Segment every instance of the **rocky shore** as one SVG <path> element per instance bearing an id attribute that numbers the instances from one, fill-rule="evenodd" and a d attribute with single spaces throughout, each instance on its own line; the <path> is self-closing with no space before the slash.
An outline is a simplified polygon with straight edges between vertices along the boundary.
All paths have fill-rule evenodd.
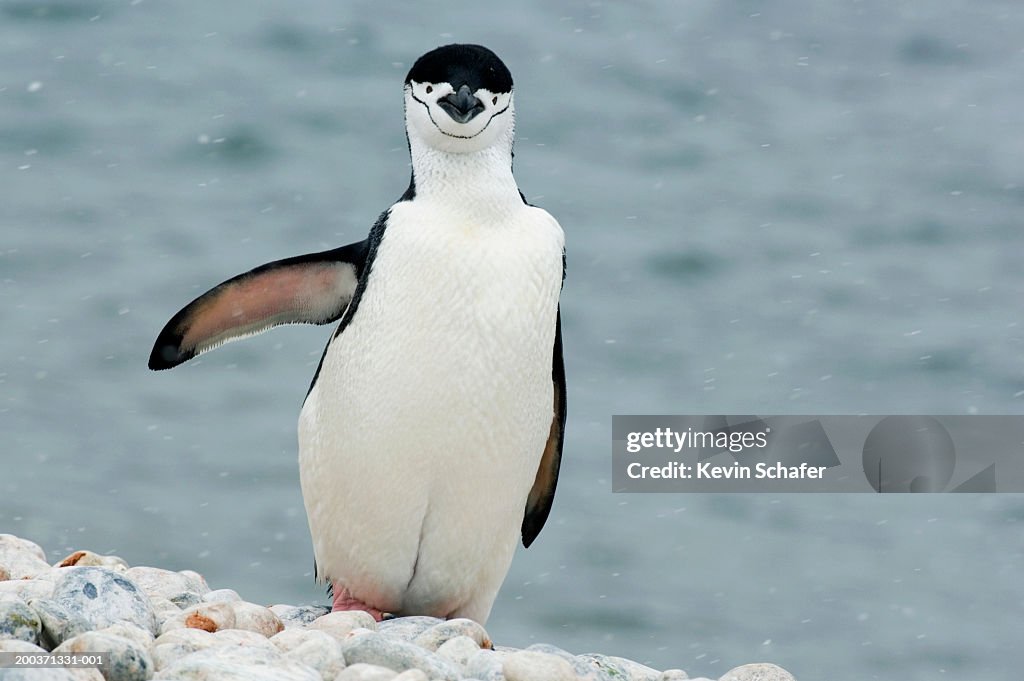
<path id="1" fill-rule="evenodd" d="M 467 619 L 442 620 L 429 617 L 401 617 L 377 623 L 365 612 L 330 613 L 328 606 L 259 605 L 243 601 L 232 589 L 211 590 L 201 575 L 190 570 L 176 572 L 153 567 L 130 567 L 120 558 L 79 550 L 51 567 L 38 544 L 9 534 L 0 534 L 0 659 L 4 653 L 106 653 L 104 668 L 54 668 L 0 667 L 0 681 L 143 681 L 151 679 L 205 681 L 673 681 L 690 678 L 680 669 L 660 671 L 623 658 L 594 654 L 574 655 L 551 645 L 539 644 L 523 650 L 494 645 L 482 625 Z M 718 681 L 795 681 L 788 672 L 772 664 L 750 664 L 729 671 Z"/>

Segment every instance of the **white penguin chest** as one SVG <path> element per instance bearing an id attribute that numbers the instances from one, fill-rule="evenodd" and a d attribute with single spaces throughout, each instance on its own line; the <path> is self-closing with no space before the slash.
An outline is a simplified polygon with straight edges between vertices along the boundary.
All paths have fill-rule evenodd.
<path id="1" fill-rule="evenodd" d="M 329 421 L 345 449 L 367 436 L 367 424 L 385 421 L 396 437 L 413 437 L 420 447 L 431 442 L 452 444 L 453 432 L 464 438 L 466 447 L 493 450 L 505 438 L 513 438 L 506 446 L 525 446 L 523 428 L 532 440 L 540 439 L 538 457 L 552 417 L 551 366 L 558 300 L 562 278 L 563 232 L 556 222 L 543 210 L 523 205 L 498 221 L 459 220 L 441 205 L 411 201 L 394 205 L 369 273 L 367 285 L 350 322 L 328 351 L 311 397 L 321 408 L 322 423 Z M 452 419 L 462 422 L 454 429 Z"/>

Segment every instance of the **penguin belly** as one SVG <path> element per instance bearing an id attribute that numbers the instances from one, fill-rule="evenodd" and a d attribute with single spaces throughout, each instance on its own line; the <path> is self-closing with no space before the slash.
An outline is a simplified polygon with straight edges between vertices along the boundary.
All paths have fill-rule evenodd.
<path id="1" fill-rule="evenodd" d="M 405 202 L 392 207 L 359 303 L 344 329 L 328 346 L 318 377 L 301 411 L 299 427 L 300 478 L 320 577 L 339 581 L 357 598 L 388 613 L 462 616 L 485 622 L 514 553 L 526 504 L 553 419 L 552 354 L 562 273 L 562 231 L 545 212 L 525 206 L 498 224 L 453 220 L 442 211 Z"/>

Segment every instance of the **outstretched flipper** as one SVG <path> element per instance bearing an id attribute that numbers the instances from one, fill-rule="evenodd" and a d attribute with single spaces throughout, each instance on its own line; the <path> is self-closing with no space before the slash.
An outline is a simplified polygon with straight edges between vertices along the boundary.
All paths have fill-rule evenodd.
<path id="1" fill-rule="evenodd" d="M 564 428 L 566 420 L 565 377 L 559 312 L 556 322 L 556 333 L 553 351 L 552 379 L 554 386 L 553 419 L 549 435 L 540 463 L 533 486 L 528 496 L 521 529 L 523 545 L 528 548 L 542 529 L 549 515 L 556 489 L 564 438 Z"/>
<path id="2" fill-rule="evenodd" d="M 367 240 L 335 249 L 271 262 L 225 281 L 197 298 L 172 317 L 157 338 L 149 359 L 149 368 L 155 370 L 172 368 L 200 354 L 228 342 L 259 333 L 275 326 L 286 324 L 324 324 L 340 319 L 352 298 L 365 265 L 368 247 Z"/>

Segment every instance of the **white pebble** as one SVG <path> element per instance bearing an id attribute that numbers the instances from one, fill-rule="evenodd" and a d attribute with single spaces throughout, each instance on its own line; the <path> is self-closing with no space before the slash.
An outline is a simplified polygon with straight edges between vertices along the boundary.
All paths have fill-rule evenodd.
<path id="1" fill-rule="evenodd" d="M 468 636 L 458 636 L 448 640 L 439 647 L 436 652 L 440 656 L 454 662 L 464 669 L 467 666 L 469 659 L 481 649 L 480 645 L 473 639 Z"/>
<path id="2" fill-rule="evenodd" d="M 721 677 L 720 681 L 795 681 L 794 677 L 786 670 L 773 664 L 767 663 L 757 663 L 739 666 L 729 671 Z"/>
<path id="3" fill-rule="evenodd" d="M 346 668 L 336 677 L 334 681 L 394 681 L 398 675 L 398 673 L 388 668 L 377 665 L 362 663 L 357 663 Z"/>
<path id="4" fill-rule="evenodd" d="M 465 618 L 457 618 L 433 626 L 427 629 L 413 639 L 413 643 L 431 651 L 436 651 L 443 643 L 457 636 L 468 636 L 476 642 L 478 647 L 490 648 L 492 644 L 486 631 L 481 625 L 473 620 Z"/>
<path id="5" fill-rule="evenodd" d="M 234 611 L 235 619 L 234 627 L 254 632 L 268 638 L 282 631 L 285 627 L 281 621 L 269 608 L 245 601 L 229 602 Z"/>
<path id="6" fill-rule="evenodd" d="M 242 600 L 239 594 L 234 589 L 216 589 L 208 592 L 201 597 L 202 602 L 236 602 Z"/>
<path id="7" fill-rule="evenodd" d="M 367 629 L 375 631 L 377 628 L 377 624 L 373 617 L 364 611 L 340 611 L 330 613 L 318 618 L 308 625 L 309 628 L 323 631 L 340 640 L 345 639 L 349 633 L 356 629 Z"/>
<path id="8" fill-rule="evenodd" d="M 503 673 L 508 681 L 575 681 L 577 677 L 571 664 L 562 658 L 552 654 L 530 651 L 521 651 L 510 654 L 503 662 Z"/>

